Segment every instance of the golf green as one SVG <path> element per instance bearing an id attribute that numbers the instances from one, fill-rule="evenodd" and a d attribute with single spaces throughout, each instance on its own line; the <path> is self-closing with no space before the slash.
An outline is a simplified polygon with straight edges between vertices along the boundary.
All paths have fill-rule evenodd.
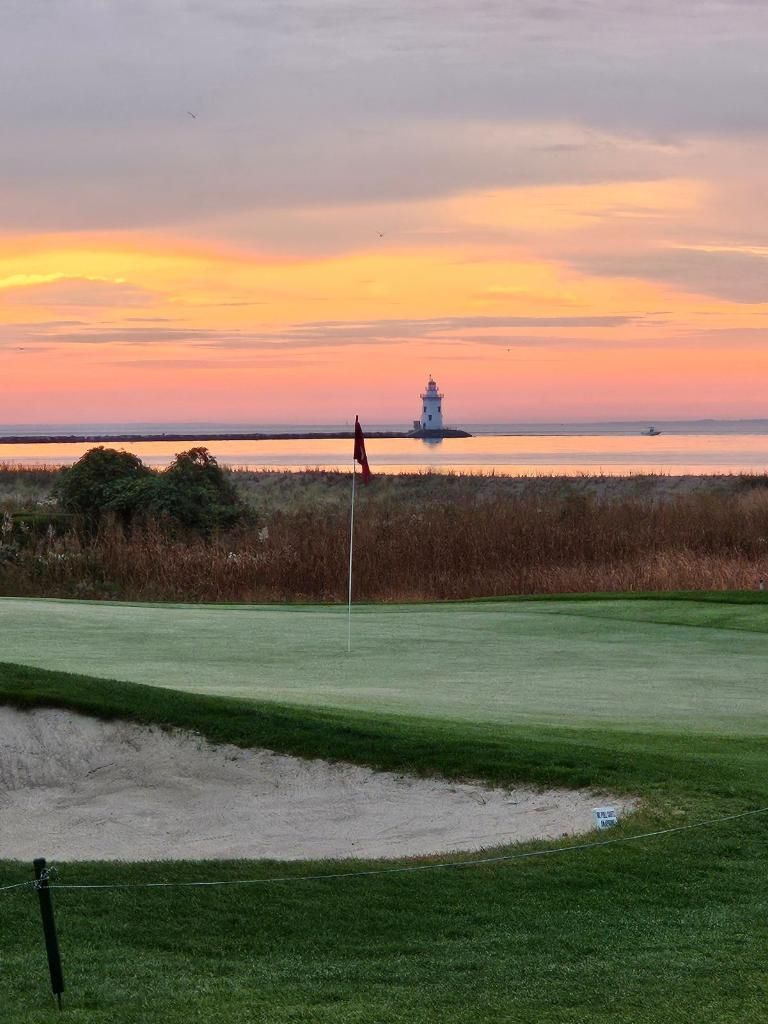
<path id="1" fill-rule="evenodd" d="M 698 733 L 757 734 L 768 732 L 768 604 L 736 605 L 709 600 L 567 600 L 355 607 L 352 615 L 352 651 L 348 654 L 346 608 L 304 606 L 194 606 L 1 599 L 0 628 L 3 661 L 208 694 L 493 723 L 536 723 Z"/>

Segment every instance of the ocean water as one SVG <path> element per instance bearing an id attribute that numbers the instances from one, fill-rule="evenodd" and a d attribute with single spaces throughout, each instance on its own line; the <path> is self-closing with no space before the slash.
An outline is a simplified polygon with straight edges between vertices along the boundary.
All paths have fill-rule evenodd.
<path id="1" fill-rule="evenodd" d="M 652 437 L 641 434 L 651 425 L 645 422 L 518 424 L 463 424 L 474 436 L 427 442 L 415 439 L 368 439 L 367 448 L 372 471 L 383 473 L 430 471 L 450 471 L 520 475 L 638 474 L 642 473 L 685 474 L 758 473 L 768 471 L 768 420 L 654 422 L 661 435 Z M 76 461 L 92 444 L 85 442 L 62 444 L 36 444 L 34 436 L 49 433 L 124 433 L 177 432 L 210 433 L 211 438 L 203 442 L 223 464 L 238 467 L 297 470 L 305 468 L 350 469 L 353 448 L 350 440 L 326 439 L 282 441 L 220 441 L 214 435 L 224 432 L 332 432 L 351 428 L 349 424 L 193 424 L 189 423 L 95 424 L 25 426 L 0 425 L 0 433 L 29 436 L 26 442 L 0 446 L 0 463 L 66 465 Z M 163 466 L 190 443 L 137 441 L 116 446 L 137 453 L 148 465 Z M 404 425 L 368 423 L 366 430 L 402 430 Z"/>
<path id="2" fill-rule="evenodd" d="M 448 425 L 477 435 L 509 436 L 554 435 L 604 435 L 635 436 L 652 426 L 666 434 L 686 435 L 729 434 L 768 434 L 768 418 L 743 420 L 724 420 L 708 419 L 677 421 L 649 421 L 645 420 L 577 422 L 506 422 L 488 423 L 452 422 Z M 117 421 L 66 423 L 61 422 L 26 424 L 0 423 L 0 435 L 29 436 L 69 434 L 74 435 L 117 433 L 123 434 L 174 433 L 190 432 L 195 434 L 250 433 L 334 433 L 354 429 L 354 418 L 342 422 L 314 424 L 290 422 L 274 423 L 218 421 Z M 363 420 L 363 426 L 368 432 L 391 431 L 403 432 L 410 429 L 411 422 L 376 422 Z"/>

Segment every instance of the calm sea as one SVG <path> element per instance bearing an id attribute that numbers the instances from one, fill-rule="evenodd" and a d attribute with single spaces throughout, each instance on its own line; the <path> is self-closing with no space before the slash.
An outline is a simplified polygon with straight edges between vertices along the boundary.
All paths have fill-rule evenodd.
<path id="1" fill-rule="evenodd" d="M 469 438 L 427 442 L 412 439 L 368 440 L 367 449 L 373 472 L 430 471 L 493 472 L 514 475 L 549 474 L 553 475 L 666 473 L 675 474 L 763 473 L 768 470 L 768 420 L 654 422 L 660 436 L 643 436 L 651 424 L 644 422 L 517 424 L 457 424 L 475 435 Z M 158 423 L 102 423 L 88 424 L 0 425 L 0 434 L 28 435 L 28 443 L 0 446 L 0 463 L 69 465 L 93 445 L 87 443 L 35 444 L 34 435 L 55 434 L 182 432 L 188 430 L 196 434 L 230 432 L 331 432 L 350 429 L 350 424 Z M 221 441 L 213 439 L 204 442 L 223 464 L 238 467 L 299 470 L 304 468 L 349 469 L 353 449 L 350 441 L 329 439 L 293 441 Z M 162 466 L 187 445 L 183 442 L 137 442 L 117 445 L 138 454 L 148 464 Z M 405 429 L 403 424 L 366 424 L 368 431 Z"/>

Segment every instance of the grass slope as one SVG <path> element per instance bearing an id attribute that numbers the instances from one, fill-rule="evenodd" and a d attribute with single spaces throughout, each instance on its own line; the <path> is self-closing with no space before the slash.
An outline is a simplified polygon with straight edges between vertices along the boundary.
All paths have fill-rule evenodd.
<path id="1" fill-rule="evenodd" d="M 5 660 L 48 669 L 58 669 L 215 695 L 471 722 L 544 724 L 697 733 L 768 734 L 768 693 L 764 684 L 768 649 L 768 605 L 764 601 L 738 602 L 710 599 L 580 600 L 458 603 L 447 605 L 362 606 L 354 609 L 354 650 L 347 655 L 345 610 L 314 606 L 157 606 L 9 599 L 0 601 L 0 626 Z"/>
<path id="2" fill-rule="evenodd" d="M 289 877 L 290 881 L 265 886 L 174 890 L 59 890 L 55 897 L 67 980 L 66 1017 L 77 1024 L 137 1024 L 146 1022 L 402 1024 L 498 1022 L 550 1024 L 766 1021 L 768 898 L 765 885 L 768 817 L 756 817 L 651 840 L 505 865 L 328 881 L 300 881 L 302 876 L 339 867 L 331 864 L 210 863 L 61 865 L 62 882 Z M 768 746 L 762 738 L 655 734 L 443 720 L 257 703 L 0 664 L 0 702 L 71 707 L 109 717 L 199 728 L 209 738 L 315 756 L 338 757 L 388 768 L 480 777 L 499 782 L 521 779 L 570 785 L 599 784 L 640 793 L 650 805 L 639 819 L 623 827 L 627 833 L 665 822 L 674 824 L 768 804 Z M 49 999 L 36 900 L 31 892 L 0 894 L 0 1004 L 13 1024 L 42 1024 L 54 1015 Z M 27 865 L 0 863 L 0 885 L 27 876 Z"/>

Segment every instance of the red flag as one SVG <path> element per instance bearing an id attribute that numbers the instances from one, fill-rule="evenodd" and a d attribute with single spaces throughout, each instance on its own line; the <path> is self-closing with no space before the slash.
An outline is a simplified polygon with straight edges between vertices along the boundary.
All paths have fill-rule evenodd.
<path id="1" fill-rule="evenodd" d="M 365 438 L 357 416 L 356 415 L 355 428 L 354 453 L 353 458 L 362 466 L 362 475 L 363 483 L 367 483 L 372 474 L 369 467 L 365 447 Z"/>

